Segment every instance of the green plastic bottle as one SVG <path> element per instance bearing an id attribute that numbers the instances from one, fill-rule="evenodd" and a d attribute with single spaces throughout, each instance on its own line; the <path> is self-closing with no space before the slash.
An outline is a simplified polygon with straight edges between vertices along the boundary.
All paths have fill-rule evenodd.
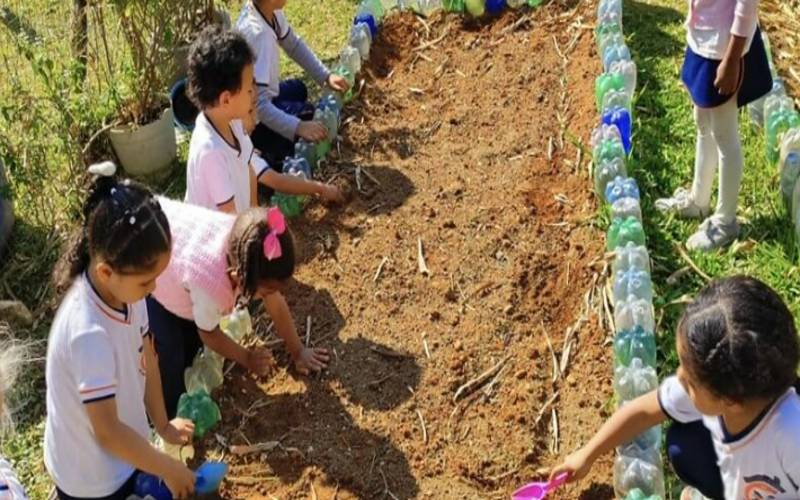
<path id="1" fill-rule="evenodd" d="M 470 15 L 474 17 L 478 17 L 482 16 L 485 12 L 485 0 L 465 0 L 465 9 Z"/>
<path id="2" fill-rule="evenodd" d="M 593 161 L 596 166 L 606 162 L 611 162 L 620 157 L 624 163 L 626 156 L 622 142 L 620 140 L 606 139 L 600 142 L 593 150 Z"/>
<path id="3" fill-rule="evenodd" d="M 349 84 L 349 88 L 343 97 L 345 103 L 350 102 L 354 96 L 355 78 L 354 74 L 343 65 L 339 64 L 331 71 L 335 74 L 343 77 Z"/>
<path id="4" fill-rule="evenodd" d="M 271 202 L 272 206 L 277 206 L 286 217 L 291 218 L 297 217 L 302 211 L 302 202 L 299 196 L 276 192 L 272 197 Z"/>
<path id="5" fill-rule="evenodd" d="M 527 0 L 527 3 L 529 7 L 534 8 L 538 7 L 543 4 L 543 0 Z"/>
<path id="6" fill-rule="evenodd" d="M 629 217 L 626 219 L 614 219 L 608 230 L 607 237 L 607 248 L 610 252 L 619 247 L 624 246 L 631 242 L 638 246 L 645 244 L 645 234 L 642 224 L 634 217 Z"/>
<path id="7" fill-rule="evenodd" d="M 631 366 L 631 361 L 635 358 L 639 358 L 642 362 L 644 366 L 655 367 L 656 359 L 656 343 L 654 333 L 646 331 L 641 327 L 637 325 L 633 329 L 621 331 L 615 336 L 614 343 L 615 366 Z"/>
<path id="8" fill-rule="evenodd" d="M 443 6 L 445 10 L 449 12 L 462 13 L 465 11 L 465 0 L 443 0 Z"/>
<path id="9" fill-rule="evenodd" d="M 301 138 L 295 145 L 295 156 L 304 158 L 308 162 L 312 169 L 316 168 L 318 159 L 316 152 L 316 146 L 313 144 L 308 142 Z"/>
<path id="10" fill-rule="evenodd" d="M 602 73 L 597 77 L 595 82 L 596 102 L 598 112 L 602 112 L 603 108 L 604 98 L 609 91 L 625 91 L 625 82 L 622 74 L 614 73 Z"/>
<path id="11" fill-rule="evenodd" d="M 771 114 L 766 125 L 766 155 L 770 164 L 777 164 L 780 153 L 780 141 L 782 134 L 793 128 L 800 127 L 800 115 L 795 109 L 781 109 Z"/>
<path id="12" fill-rule="evenodd" d="M 219 408 L 206 391 L 201 389 L 191 393 L 185 393 L 181 395 L 178 403 L 177 416 L 191 420 L 195 424 L 194 437 L 200 439 L 213 427 L 221 420 L 221 414 Z"/>
<path id="13" fill-rule="evenodd" d="M 215 389 L 221 386 L 224 379 L 223 370 L 224 360 L 217 354 L 204 348 L 195 357 L 191 366 L 186 369 L 184 373 L 184 381 L 187 392 L 192 393 L 203 389 L 206 393 L 210 393 Z"/>

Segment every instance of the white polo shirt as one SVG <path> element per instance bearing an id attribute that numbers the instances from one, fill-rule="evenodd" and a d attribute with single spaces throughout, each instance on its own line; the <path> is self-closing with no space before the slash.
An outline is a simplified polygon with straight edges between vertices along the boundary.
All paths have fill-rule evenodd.
<path id="1" fill-rule="evenodd" d="M 676 422 L 685 423 L 701 420 L 704 426 L 710 431 L 722 477 L 726 500 L 756 500 L 760 499 L 785 500 L 800 498 L 800 400 L 793 387 L 786 391 L 753 426 L 739 435 L 732 436 L 726 431 L 721 417 L 709 417 L 699 413 L 683 386 L 676 377 L 672 376 L 663 381 L 657 394 L 663 411 Z"/>
<path id="2" fill-rule="evenodd" d="M 149 327 L 145 301 L 128 305 L 124 311 L 116 310 L 105 303 L 95 291 L 85 276 L 77 278 L 58 309 L 49 337 L 46 363 L 47 411 L 44 444 L 45 464 L 55 483 L 66 494 L 76 497 L 104 497 L 116 492 L 133 474 L 134 467 L 114 457 L 103 449 L 97 441 L 85 405 L 114 397 L 119 420 L 147 440 L 150 434 L 145 405 L 145 372 L 143 346 Z"/>
<path id="3" fill-rule="evenodd" d="M 9 463 L 0 456 L 0 500 L 27 500 L 27 496 L 24 489 L 18 480 Z"/>
<path id="4" fill-rule="evenodd" d="M 251 207 L 250 175 L 251 161 L 255 158 L 253 145 L 240 120 L 233 120 L 230 125 L 237 144 L 229 144 L 216 129 L 209 119 L 201 111 L 196 120 L 190 143 L 187 170 L 185 202 L 216 210 L 222 205 L 230 201 L 234 201 L 237 213 L 242 213 Z M 263 161 L 253 162 L 253 169 L 257 177 L 269 166 Z"/>

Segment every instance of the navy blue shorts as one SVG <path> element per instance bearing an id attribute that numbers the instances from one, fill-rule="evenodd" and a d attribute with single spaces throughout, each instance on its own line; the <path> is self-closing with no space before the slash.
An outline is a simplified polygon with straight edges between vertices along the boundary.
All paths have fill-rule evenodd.
<path id="1" fill-rule="evenodd" d="M 721 95 L 714 85 L 718 68 L 721 62 L 700 56 L 687 47 L 681 74 L 681 78 L 690 94 L 693 101 L 699 108 L 712 108 L 722 105 L 730 99 L 731 95 Z M 757 27 L 749 52 L 743 57 L 742 72 L 737 97 L 738 107 L 742 107 L 766 95 L 772 88 L 772 79 L 767 56 L 760 30 Z"/>

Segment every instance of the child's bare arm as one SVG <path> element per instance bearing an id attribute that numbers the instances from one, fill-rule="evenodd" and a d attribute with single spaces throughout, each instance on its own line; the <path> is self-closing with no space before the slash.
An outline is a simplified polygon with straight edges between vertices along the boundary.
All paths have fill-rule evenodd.
<path id="1" fill-rule="evenodd" d="M 570 473 L 570 481 L 582 479 L 589 471 L 594 462 L 602 455 L 622 444 L 630 442 L 637 436 L 648 429 L 663 422 L 667 418 L 658 402 L 657 391 L 653 391 L 630 402 L 618 410 L 602 425 L 600 429 L 584 447 L 567 457 L 563 463 L 551 470 L 550 479 L 554 478 L 562 473 Z"/>
<path id="2" fill-rule="evenodd" d="M 169 421 L 165 407 L 159 366 L 152 339 L 152 335 L 150 334 L 143 339 L 143 351 L 145 358 L 146 375 L 145 398 L 146 409 L 155 430 L 166 442 L 173 444 L 184 444 L 190 442 L 194 431 L 194 425 L 190 420 L 179 418 Z"/>
<path id="3" fill-rule="evenodd" d="M 198 328 L 198 332 L 203 344 L 213 351 L 227 359 L 237 362 L 251 371 L 259 375 L 263 375 L 269 370 L 269 355 L 264 351 L 260 349 L 255 349 L 249 350 L 241 346 L 228 336 L 218 327 L 212 331 L 206 331 Z"/>
<path id="4" fill-rule="evenodd" d="M 327 350 L 319 348 L 311 348 L 305 347 L 298 336 L 295 324 L 288 306 L 282 294 L 275 292 L 264 297 L 264 306 L 274 323 L 277 335 L 284 340 L 287 350 L 292 357 L 298 371 L 305 374 L 312 370 L 319 371 L 325 367 L 329 359 Z"/>
<path id="5" fill-rule="evenodd" d="M 110 398 L 89 403 L 85 405 L 96 439 L 102 448 L 115 457 L 129 464 L 139 470 L 150 473 L 163 478 L 175 497 L 184 498 L 193 493 L 194 489 L 194 474 L 182 463 L 158 451 L 145 439 L 119 420 L 117 412 L 116 399 Z"/>
<path id="6" fill-rule="evenodd" d="M 344 199 L 339 189 L 335 186 L 316 181 L 304 179 L 294 176 L 279 173 L 273 170 L 269 169 L 262 174 L 259 178 L 259 182 L 273 189 L 282 193 L 298 195 L 317 195 L 327 201 L 343 202 Z"/>

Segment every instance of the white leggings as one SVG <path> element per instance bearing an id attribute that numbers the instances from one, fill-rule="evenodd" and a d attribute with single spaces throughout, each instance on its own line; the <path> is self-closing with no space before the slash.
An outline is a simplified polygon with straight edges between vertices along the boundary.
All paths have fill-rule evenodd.
<path id="1" fill-rule="evenodd" d="M 738 127 L 738 109 L 736 96 L 732 96 L 726 103 L 714 108 L 700 108 L 695 105 L 694 112 L 697 129 L 696 151 L 692 197 L 696 204 L 701 207 L 709 207 L 715 170 L 719 167 L 719 194 L 715 216 L 726 224 L 735 221 L 736 217 L 738 196 L 743 172 L 743 158 Z"/>

